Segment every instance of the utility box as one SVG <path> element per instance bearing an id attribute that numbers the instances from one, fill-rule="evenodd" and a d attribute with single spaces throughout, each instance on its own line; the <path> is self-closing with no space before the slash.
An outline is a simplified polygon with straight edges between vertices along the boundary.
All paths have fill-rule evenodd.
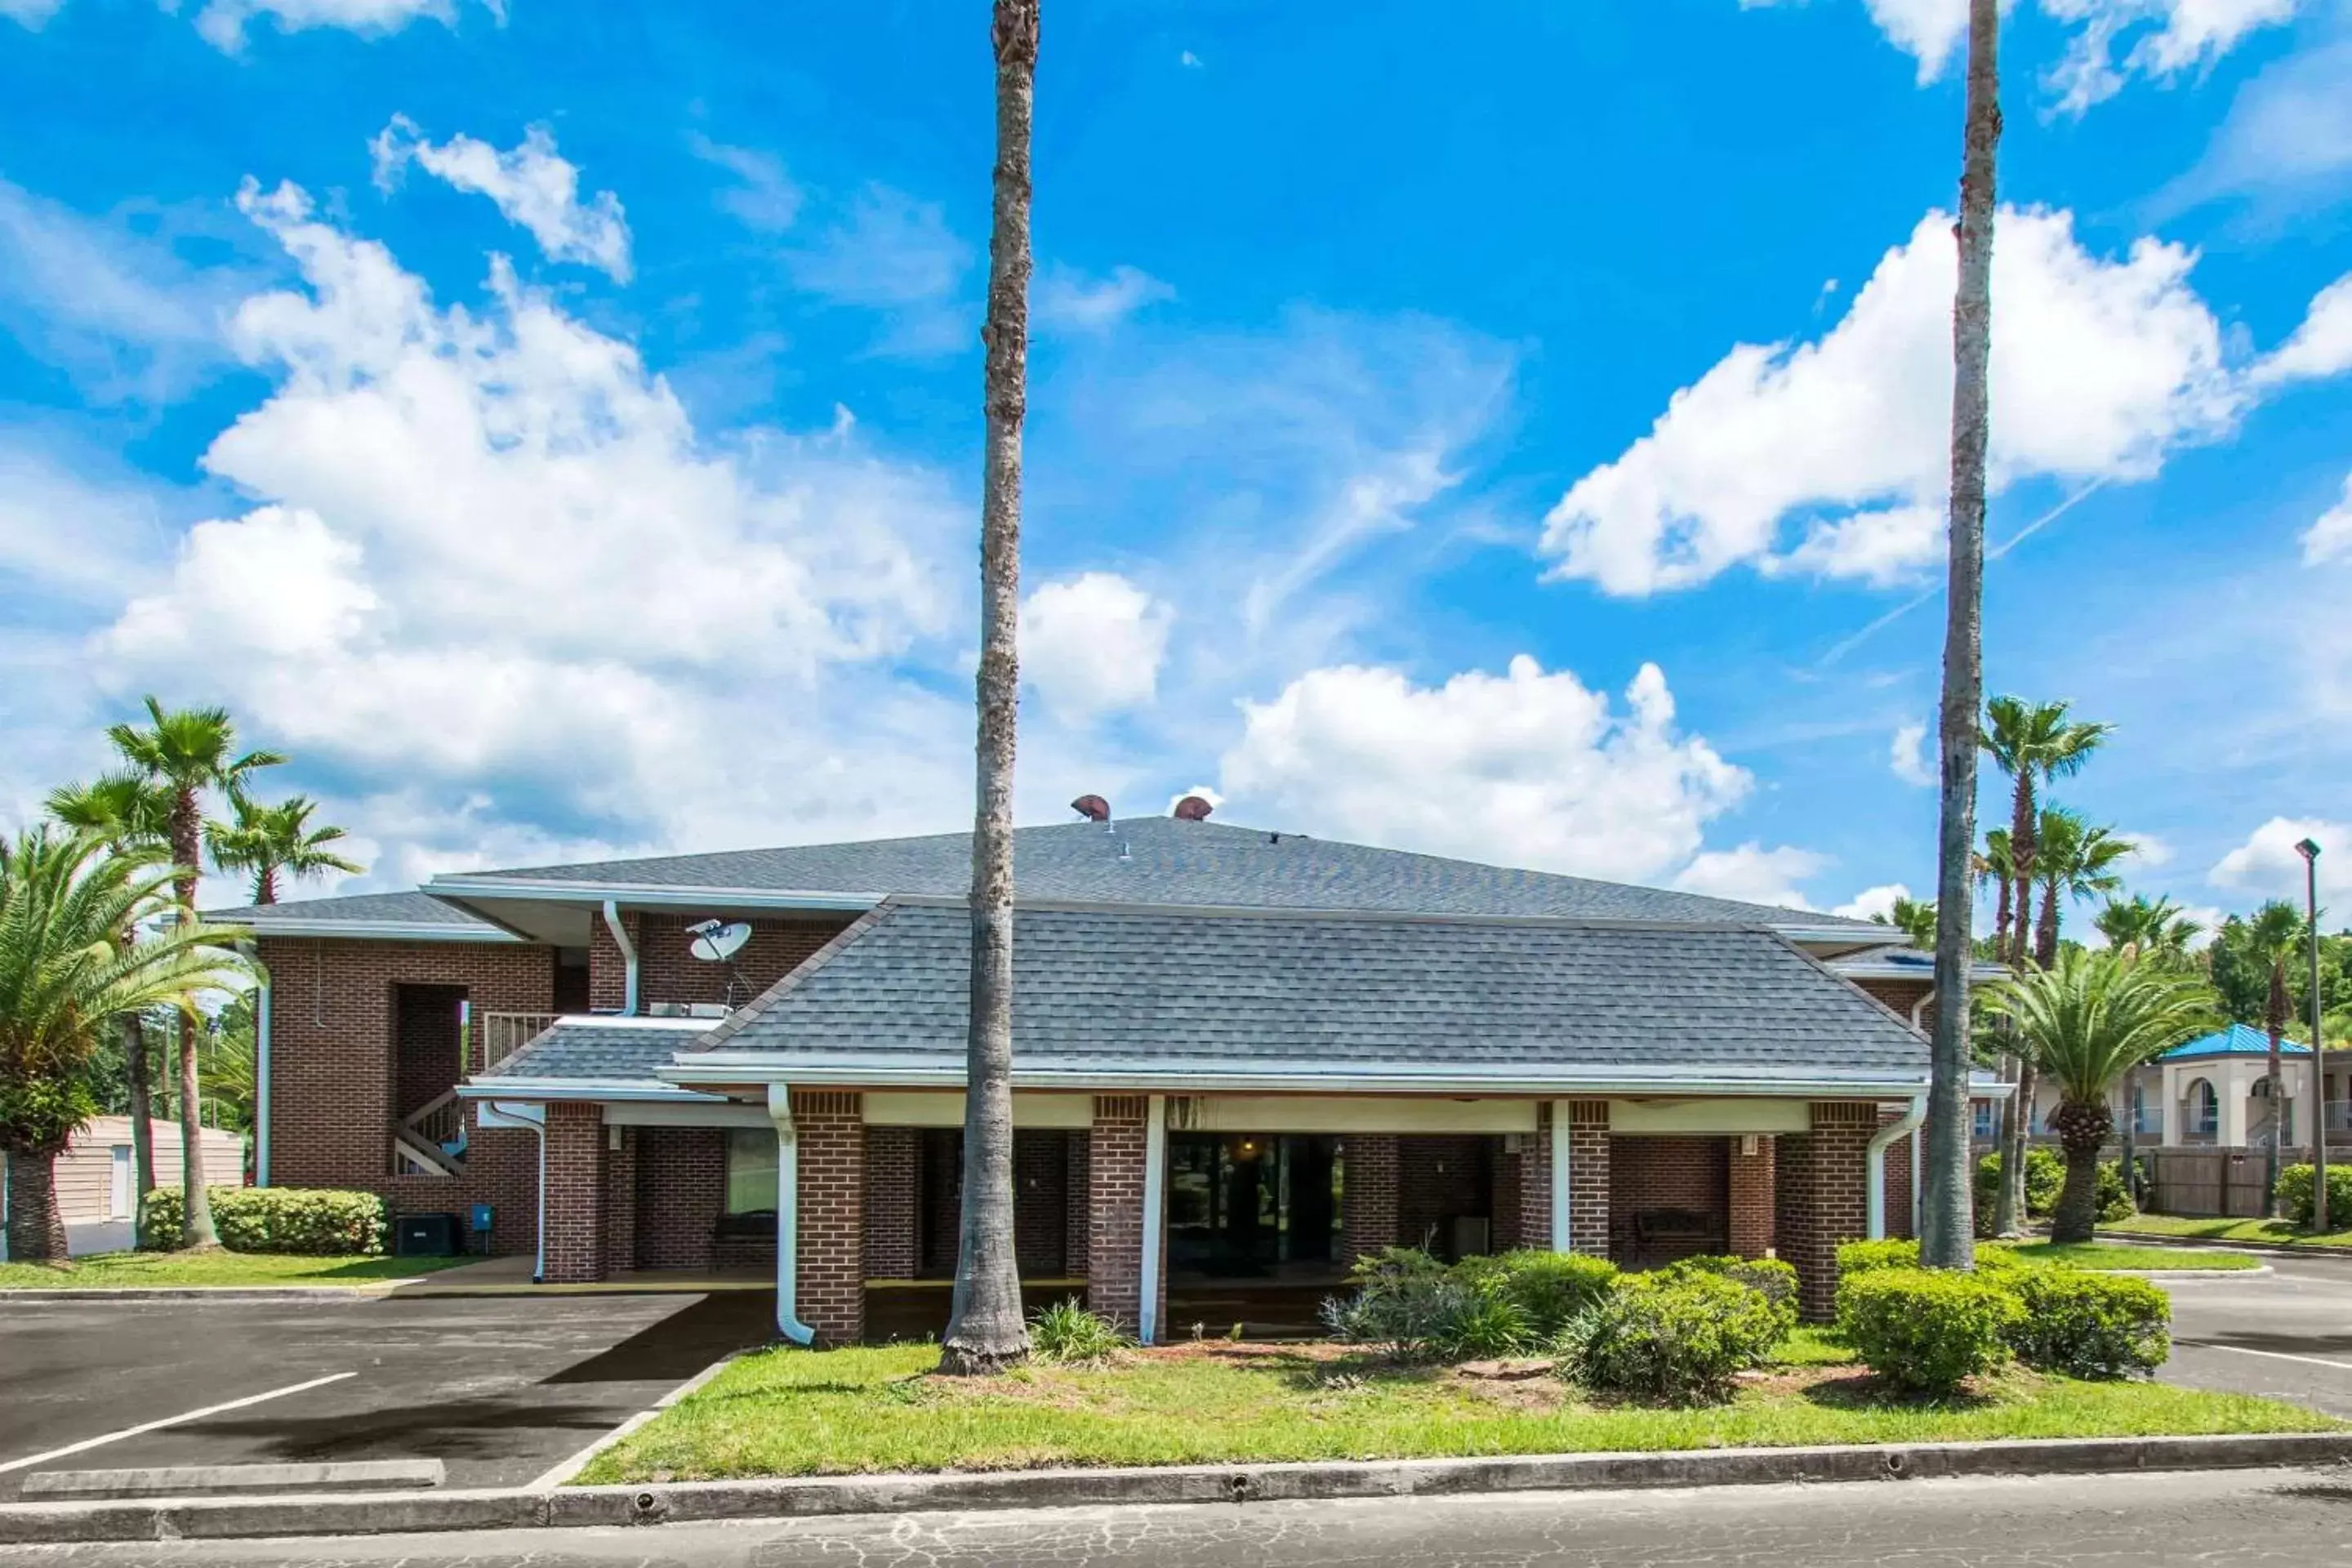
<path id="1" fill-rule="evenodd" d="M 494 1206 L 486 1203 L 478 1203 L 471 1206 L 469 1226 L 470 1234 L 468 1238 L 473 1250 L 486 1256 L 490 1252 L 494 1222 Z"/>
<path id="2" fill-rule="evenodd" d="M 394 1248 L 395 1255 L 412 1257 L 453 1257 L 458 1255 L 458 1216 L 452 1213 L 401 1214 L 394 1222 Z"/>

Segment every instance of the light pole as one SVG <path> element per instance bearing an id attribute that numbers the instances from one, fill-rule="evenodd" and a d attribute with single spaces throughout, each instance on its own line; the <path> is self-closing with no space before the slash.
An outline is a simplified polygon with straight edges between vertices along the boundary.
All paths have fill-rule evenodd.
<path id="1" fill-rule="evenodd" d="M 2326 1110 L 2322 1001 L 2320 987 L 2320 955 L 2316 898 L 2316 862 L 2322 847 L 2308 837 L 2294 847 L 2306 864 L 2306 905 L 2308 933 L 2308 994 L 2313 1037 L 2313 1073 L 2315 1113 L 2314 1148 L 2314 1223 L 2315 1234 L 2326 1234 L 2329 1228 L 2327 1184 Z"/>

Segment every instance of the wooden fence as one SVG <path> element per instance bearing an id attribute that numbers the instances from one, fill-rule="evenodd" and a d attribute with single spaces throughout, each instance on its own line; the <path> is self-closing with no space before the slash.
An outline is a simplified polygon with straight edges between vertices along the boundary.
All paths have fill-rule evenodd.
<path id="1" fill-rule="evenodd" d="M 2267 1169 L 2266 1151 L 2259 1148 L 2175 1148 L 2140 1151 L 2144 1169 L 2153 1173 L 2147 1206 L 2153 1213 L 2190 1217 L 2261 1217 L 2266 1211 L 2264 1183 Z M 2282 1166 L 2309 1160 L 2308 1151 L 2291 1147 L 2282 1152 Z"/>

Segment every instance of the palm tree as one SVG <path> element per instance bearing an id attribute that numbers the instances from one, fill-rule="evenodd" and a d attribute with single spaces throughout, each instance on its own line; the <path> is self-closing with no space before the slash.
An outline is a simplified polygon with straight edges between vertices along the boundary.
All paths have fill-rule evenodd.
<path id="1" fill-rule="evenodd" d="M 1012 805 L 1016 736 L 1019 545 L 1029 284 L 1032 123 L 1041 0 L 995 0 L 992 21 L 997 141 L 984 343 L 985 445 L 982 527 L 982 648 L 977 678 L 977 795 L 971 900 L 971 939 L 964 1163 L 958 1267 L 940 1370 L 951 1374 L 987 1374 L 1019 1363 L 1029 1352 L 1014 1244 L 1011 1100 L 1013 902 Z"/>
<path id="2" fill-rule="evenodd" d="M 2151 900 L 2146 894 L 2136 894 L 2127 900 L 2111 898 L 2094 918 L 2094 925 L 2113 948 L 2130 954 L 2177 963 L 2186 960 L 2189 943 L 2200 934 L 2201 927 L 2167 896 Z"/>
<path id="3" fill-rule="evenodd" d="M 87 784 L 63 786 L 52 792 L 47 803 L 48 814 L 65 826 L 100 833 L 113 853 L 159 850 L 168 842 L 171 800 L 168 793 L 139 774 L 116 771 Z M 144 1206 L 140 1198 L 155 1186 L 151 1069 L 144 1019 L 134 1010 L 120 1016 L 131 1134 L 135 1191 L 132 1201 L 134 1246 L 145 1246 Z M 119 938 L 126 946 L 137 934 L 126 930 Z"/>
<path id="4" fill-rule="evenodd" d="M 1905 896 L 1895 898 L 1889 911 L 1872 916 L 1874 922 L 1892 926 L 1900 931 L 1907 941 L 1916 947 L 1931 949 L 1934 943 L 1937 920 L 1936 904 L 1932 901 L 1919 901 Z"/>
<path id="5" fill-rule="evenodd" d="M 0 1152 L 7 1161 L 11 1199 L 7 1235 L 10 1258 L 21 1261 L 62 1260 L 67 1242 L 54 1185 L 54 1161 L 97 1107 L 87 1085 L 88 1063 L 105 1030 L 122 1016 L 165 1005 L 188 1012 L 195 991 L 235 984 L 243 966 L 221 943 L 227 934 L 189 921 L 173 923 L 147 940 L 125 939 L 166 908 L 175 868 L 156 847 L 119 847 L 106 832 L 84 830 L 59 837 L 45 825 L 0 846 Z"/>
<path id="6" fill-rule="evenodd" d="M 282 755 L 262 750 L 236 756 L 235 724 L 223 708 L 198 708 L 166 711 L 152 695 L 145 699 L 150 725 L 116 724 L 109 728 L 109 740 L 131 766 L 171 794 L 167 837 L 175 868 L 174 883 L 182 921 L 194 923 L 204 838 L 205 793 L 215 789 L 234 795 L 257 770 L 283 763 Z M 183 1247 L 210 1247 L 218 1246 L 206 1196 L 201 1139 L 201 1106 L 193 1016 L 184 1011 L 178 1029 L 177 1069 L 183 1157 Z"/>
<path id="7" fill-rule="evenodd" d="M 1997 906 L 1994 936 L 1995 952 L 2004 962 L 2008 952 L 2015 891 L 2014 863 L 2011 856 L 2009 830 L 2002 828 L 1991 828 L 1985 833 L 1983 848 L 1972 858 L 1971 877 L 1978 888 L 1990 883 L 1997 891 Z"/>
<path id="8" fill-rule="evenodd" d="M 2131 1069 L 2210 1027 L 2218 1016 L 2210 989 L 2191 977 L 2115 953 L 2075 949 L 2062 952 L 2052 965 L 2022 972 L 1989 988 L 1987 1011 L 2006 1022 L 2044 1074 L 2060 1087 L 2061 1102 L 2053 1118 L 2065 1159 L 2066 1175 L 2053 1222 L 2052 1240 L 2062 1243 L 2092 1241 L 2096 1219 L 2097 1156 L 2113 1125 L 2109 1092 Z"/>
<path id="9" fill-rule="evenodd" d="M 2069 776 L 2078 771 L 2111 731 L 2111 725 L 2070 721 L 2068 701 L 2032 702 L 2012 696 L 1999 696 L 1989 701 L 1979 743 L 2012 782 L 2011 820 L 2008 831 L 2013 910 L 2009 949 L 2002 960 L 2021 971 L 2029 955 L 2038 820 L 2036 782 Z M 2020 1063 L 2019 1091 L 2004 1108 L 2001 1136 L 2001 1183 L 1997 1190 L 1994 1231 L 2000 1236 L 2014 1233 L 2023 1208 L 2023 1160 L 2034 1077 L 2030 1061 Z"/>
<path id="10" fill-rule="evenodd" d="M 2264 1013 L 2268 1047 L 2264 1088 L 2271 1118 L 2265 1157 L 2266 1212 L 2273 1220 L 2284 1216 L 2277 1190 L 2283 1143 L 2286 1136 L 2282 1062 L 2284 1038 L 2291 1015 L 2286 963 L 2301 948 L 2305 927 L 2305 915 L 2291 903 L 2275 900 L 2265 902 L 2244 922 L 2242 942 L 2247 955 L 2269 968 L 2268 994 Z"/>
<path id="11" fill-rule="evenodd" d="M 2036 880 L 2042 894 L 2035 932 L 2035 963 L 2046 969 L 2058 956 L 2063 900 L 2078 900 L 2116 891 L 2121 885 L 2121 876 L 2114 868 L 2137 851 L 2137 844 L 2118 837 L 2108 827 L 2091 825 L 2078 814 L 2063 808 L 2047 808 L 2039 815 Z"/>
<path id="12" fill-rule="evenodd" d="M 264 805 L 239 791 L 230 796 L 236 820 L 232 824 L 208 823 L 205 834 L 215 865 L 222 868 L 249 872 L 253 879 L 253 903 L 266 906 L 278 902 L 279 875 L 294 879 L 331 871 L 359 876 L 366 868 L 338 855 L 325 847 L 345 837 L 344 829 L 331 825 L 310 829 L 308 820 L 318 803 L 298 795 L 274 806 Z"/>
<path id="13" fill-rule="evenodd" d="M 1973 1268 L 1973 1226 L 1969 1151 L 1969 1077 L 1972 1053 L 1969 984 L 1971 950 L 1969 885 L 1975 833 L 1978 710 L 1981 694 L 1981 622 L 1986 468 L 1990 425 L 1990 274 L 1997 146 L 2000 130 L 1998 63 L 1999 0 L 1969 0 L 1969 46 L 1958 239 L 1958 275 L 1953 319 L 1954 368 L 1946 631 L 1941 696 L 1937 910 L 1927 1169 L 1923 1205 L 1922 1261 L 1930 1267 Z"/>

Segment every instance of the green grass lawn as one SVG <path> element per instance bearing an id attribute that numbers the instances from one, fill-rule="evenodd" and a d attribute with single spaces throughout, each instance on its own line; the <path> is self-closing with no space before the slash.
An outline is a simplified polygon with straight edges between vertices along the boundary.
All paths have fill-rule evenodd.
<path id="1" fill-rule="evenodd" d="M 217 1252 L 188 1254 L 121 1252 L 89 1255 L 57 1267 L 38 1264 L 0 1263 L 0 1290 L 88 1288 L 309 1286 L 362 1284 L 413 1277 L 477 1260 L 469 1258 L 359 1258 Z"/>
<path id="2" fill-rule="evenodd" d="M 2146 1270 L 2167 1269 L 2212 1271 L 2249 1270 L 2262 1267 L 2262 1259 L 2247 1254 L 2163 1247 L 2137 1247 L 2097 1242 L 2087 1244 L 2058 1244 L 2045 1241 L 2020 1244 L 2005 1248 L 2025 1261 L 2055 1265 L 2068 1265 L 2095 1270 Z"/>
<path id="3" fill-rule="evenodd" d="M 2285 1223 L 2261 1219 L 2197 1218 L 2142 1214 L 2099 1228 L 2121 1236 L 2135 1235 L 2174 1237 L 2214 1241 L 2248 1242 L 2305 1247 L 2352 1247 L 2352 1227 L 2314 1235 Z"/>
<path id="4" fill-rule="evenodd" d="M 926 1345 L 761 1352 L 734 1362 L 711 1383 L 593 1461 L 578 1483 L 856 1473 L 1682 1449 L 1709 1447 L 2321 1430 L 2337 1424 L 2314 1412 L 2278 1402 L 2142 1383 L 2092 1384 L 2011 1371 L 1972 1395 L 1934 1404 L 1885 1399 L 1870 1375 L 1822 1334 L 1800 1332 L 1782 1367 L 1745 1387 L 1731 1404 L 1692 1410 L 1593 1404 L 1549 1375 L 1508 1382 L 1469 1379 L 1448 1368 L 1391 1368 L 1324 1346 L 1202 1343 L 1134 1353 L 1097 1370 L 1034 1366 L 999 1379 L 967 1383 L 927 1376 L 939 1352 Z"/>

